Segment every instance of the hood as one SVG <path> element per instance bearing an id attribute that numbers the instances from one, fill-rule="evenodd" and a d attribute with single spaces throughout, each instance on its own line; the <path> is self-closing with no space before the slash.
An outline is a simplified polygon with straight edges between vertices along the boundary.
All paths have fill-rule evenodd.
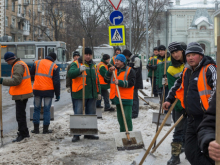
<path id="1" fill-rule="evenodd" d="M 178 67 L 182 65 L 184 63 L 185 65 L 186 61 L 185 51 L 183 51 L 183 62 L 179 61 L 181 60 L 175 60 L 171 55 L 171 60 L 172 64 L 174 67 Z"/>
<path id="2" fill-rule="evenodd" d="M 85 61 L 85 63 L 86 63 L 90 65 L 91 64 L 95 64 L 92 59 L 88 62 Z M 83 63 L 82 57 L 81 55 L 78 59 L 79 64 L 80 63 Z"/>
<path id="3" fill-rule="evenodd" d="M 217 65 L 216 64 L 216 62 L 209 56 L 204 56 L 204 57 L 200 62 L 198 66 L 197 66 L 195 70 L 203 66 L 205 66 L 209 64 Z M 191 66 L 187 63 L 186 63 L 185 67 L 191 69 L 192 70 Z"/>
<path id="4" fill-rule="evenodd" d="M 53 62 L 54 62 L 54 59 L 50 56 L 46 56 L 45 59 L 47 59 Z"/>

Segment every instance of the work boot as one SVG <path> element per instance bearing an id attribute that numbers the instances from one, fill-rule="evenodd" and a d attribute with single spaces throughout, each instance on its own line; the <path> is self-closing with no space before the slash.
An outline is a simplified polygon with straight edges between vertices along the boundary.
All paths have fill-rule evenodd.
<path id="1" fill-rule="evenodd" d="M 103 108 L 103 106 L 96 106 L 96 108 Z"/>
<path id="2" fill-rule="evenodd" d="M 80 140 L 80 138 L 81 137 L 77 136 L 74 135 L 72 139 L 72 142 L 76 142 Z"/>
<path id="3" fill-rule="evenodd" d="M 104 109 L 104 111 L 114 111 L 116 110 L 112 107 L 111 107 L 107 109 Z"/>
<path id="4" fill-rule="evenodd" d="M 31 133 L 39 134 L 39 124 L 34 124 L 34 130 L 31 131 Z"/>
<path id="5" fill-rule="evenodd" d="M 172 155 L 170 159 L 167 163 L 167 165 L 176 165 L 180 163 L 180 159 L 179 156 L 181 152 L 182 142 L 173 142 L 171 143 L 172 149 L 171 153 Z"/>
<path id="6" fill-rule="evenodd" d="M 49 126 L 50 125 L 43 125 L 43 134 L 48 134 L 54 132 L 52 130 L 48 130 Z"/>
<path id="7" fill-rule="evenodd" d="M 84 135 L 84 138 L 87 139 L 93 139 L 98 140 L 100 138 L 98 136 L 92 135 Z"/>
<path id="8" fill-rule="evenodd" d="M 12 141 L 13 142 L 19 142 L 23 140 L 25 138 L 31 137 L 29 135 L 25 136 L 22 136 L 18 131 L 17 134 L 18 135 L 17 138 Z"/>

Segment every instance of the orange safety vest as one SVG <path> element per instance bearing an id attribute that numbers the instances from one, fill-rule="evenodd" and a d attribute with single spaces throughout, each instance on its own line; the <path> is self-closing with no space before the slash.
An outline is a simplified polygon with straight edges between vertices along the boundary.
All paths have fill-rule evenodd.
<path id="1" fill-rule="evenodd" d="M 106 69 L 107 71 L 108 69 L 107 65 L 103 62 L 100 62 L 97 66 L 97 72 L 99 79 L 100 84 L 104 85 L 109 84 L 104 81 L 104 77 L 101 75 L 99 70 L 100 66 L 101 66 L 103 65 Z"/>
<path id="2" fill-rule="evenodd" d="M 112 57 L 113 63 L 115 66 L 115 61 L 116 55 Z"/>
<path id="3" fill-rule="evenodd" d="M 76 92 L 80 91 L 83 87 L 83 74 L 80 75 L 76 77 L 77 78 L 72 79 L 72 92 Z M 97 73 L 95 68 L 96 76 L 96 84 L 97 92 L 99 92 L 98 83 L 98 78 Z M 86 71 L 84 71 L 85 79 L 84 77 L 84 82 L 85 86 L 87 85 L 86 82 L 86 75 L 87 75 Z M 74 63 L 76 63 L 78 68 L 80 68 L 80 67 L 82 64 L 78 62 L 78 60 Z"/>
<path id="4" fill-rule="evenodd" d="M 39 60 L 35 61 L 35 79 L 33 87 L 34 90 L 38 90 L 42 91 L 49 90 L 54 90 L 53 79 L 52 80 L 54 68 L 56 68 L 57 70 L 58 66 L 55 63 L 47 59 L 41 59 L 43 60 Z"/>
<path id="5" fill-rule="evenodd" d="M 134 87 L 133 85 L 132 87 L 128 88 L 123 87 L 119 87 L 120 95 L 121 95 L 121 99 L 133 99 Z M 125 71 L 121 72 L 118 77 L 117 74 L 117 68 L 115 71 L 116 78 L 119 80 L 126 81 L 128 80 L 128 76 L 130 72 L 131 69 L 132 68 L 127 66 Z M 114 82 L 115 80 L 113 76 L 113 74 L 112 74 L 110 86 L 110 99 L 114 99 L 116 95 L 118 98 L 118 92 L 117 94 L 116 86 Z"/>
<path id="6" fill-rule="evenodd" d="M 25 71 L 24 70 L 22 82 L 19 85 L 15 86 L 11 86 L 9 90 L 9 94 L 14 96 L 15 95 L 20 95 L 29 94 L 33 92 L 32 88 L 31 79 L 31 78 L 28 66 L 27 65 L 24 61 L 17 61 L 13 66 L 11 72 L 11 79 L 13 75 L 13 69 L 16 64 L 19 64 L 23 66 Z"/>
<path id="7" fill-rule="evenodd" d="M 208 67 L 212 64 L 208 64 L 210 65 L 203 66 L 199 74 L 197 85 L 198 90 L 202 104 L 206 111 L 208 109 L 209 105 L 208 99 L 210 98 L 211 91 L 211 87 L 209 86 L 207 82 L 206 74 Z M 182 81 L 180 88 L 176 91 L 176 98 L 178 98 L 181 102 L 182 107 L 185 108 L 184 101 L 184 79 L 185 73 L 187 69 L 186 67 L 183 72 Z"/>

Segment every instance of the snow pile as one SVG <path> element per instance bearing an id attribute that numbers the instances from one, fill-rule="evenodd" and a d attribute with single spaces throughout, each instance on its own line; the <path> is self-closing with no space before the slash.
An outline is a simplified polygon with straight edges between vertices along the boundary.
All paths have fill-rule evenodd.
<path id="1" fill-rule="evenodd" d="M 203 16 L 200 17 L 195 20 L 195 25 L 197 25 L 203 21 L 207 22 L 209 24 L 208 18 Z"/>

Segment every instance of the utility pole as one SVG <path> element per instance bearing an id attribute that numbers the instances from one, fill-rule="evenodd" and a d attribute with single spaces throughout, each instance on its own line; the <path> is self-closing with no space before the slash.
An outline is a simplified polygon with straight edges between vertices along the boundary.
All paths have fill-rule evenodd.
<path id="1" fill-rule="evenodd" d="M 5 25 L 6 19 L 6 0 L 4 0 L 4 37 L 6 34 L 6 23 Z"/>
<path id="2" fill-rule="evenodd" d="M 149 35 L 148 30 L 149 32 L 148 27 L 148 0 L 146 0 L 146 64 L 148 59 L 149 48 L 148 43 Z"/>
<path id="3" fill-rule="evenodd" d="M 131 12 L 131 6 L 132 0 L 130 0 L 129 5 L 129 22 L 130 20 L 129 25 L 129 50 L 132 51 L 132 47 L 131 34 L 132 18 L 131 14 L 132 10 Z"/>

